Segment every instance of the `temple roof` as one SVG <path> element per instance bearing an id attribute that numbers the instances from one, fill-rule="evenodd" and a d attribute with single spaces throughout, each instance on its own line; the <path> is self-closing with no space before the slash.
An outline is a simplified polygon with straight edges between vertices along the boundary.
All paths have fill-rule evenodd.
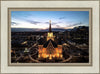
<path id="1" fill-rule="evenodd" d="M 43 45 L 45 41 L 43 38 L 40 38 L 38 41 L 39 45 Z"/>
<path id="2" fill-rule="evenodd" d="M 50 41 L 51 41 L 52 44 L 55 49 L 57 46 L 57 45 L 54 41 L 50 39 L 50 40 L 47 41 L 43 46 L 45 49 L 47 47 Z"/>

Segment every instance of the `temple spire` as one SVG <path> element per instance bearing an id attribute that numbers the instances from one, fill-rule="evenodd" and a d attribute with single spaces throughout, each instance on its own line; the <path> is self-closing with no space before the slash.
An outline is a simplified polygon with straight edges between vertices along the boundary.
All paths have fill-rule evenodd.
<path id="1" fill-rule="evenodd" d="M 51 32 L 51 20 L 48 22 L 50 23 L 49 28 L 49 32 Z"/>

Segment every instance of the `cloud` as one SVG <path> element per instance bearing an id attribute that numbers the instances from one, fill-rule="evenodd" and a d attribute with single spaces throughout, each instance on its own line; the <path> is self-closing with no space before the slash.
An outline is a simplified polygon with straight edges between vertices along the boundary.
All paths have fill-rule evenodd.
<path id="1" fill-rule="evenodd" d="M 59 23 L 52 22 L 51 24 L 54 25 Z M 49 22 L 45 22 L 45 24 L 49 24 Z"/>
<path id="2" fill-rule="evenodd" d="M 61 23 L 63 22 L 51 22 L 52 25 L 55 25 Z M 45 22 L 45 24 L 49 24 L 49 22 Z"/>
<path id="3" fill-rule="evenodd" d="M 65 17 L 60 17 L 59 19 L 61 20 L 67 18 Z"/>
<path id="4" fill-rule="evenodd" d="M 58 25 L 54 25 L 58 28 L 60 28 L 62 26 Z"/>
<path id="5" fill-rule="evenodd" d="M 43 23 L 38 21 L 27 20 L 28 23 L 29 21 L 29 23 L 37 25 L 39 23 Z"/>
<path id="6" fill-rule="evenodd" d="M 12 23 L 10 24 L 14 26 L 20 24 L 15 22 L 14 22 L 10 22 Z"/>
<path id="7" fill-rule="evenodd" d="M 54 25 L 59 24 L 54 22 L 51 24 Z"/>
<path id="8" fill-rule="evenodd" d="M 84 24 L 80 22 L 78 23 L 73 24 L 73 27 L 75 25 L 79 25 Z"/>
<path id="9" fill-rule="evenodd" d="M 49 24 L 49 22 L 44 22 L 45 24 Z"/>
<path id="10" fill-rule="evenodd" d="M 69 27 L 81 25 L 84 23 L 80 22 L 78 23 L 76 23 L 67 25 L 67 27 Z"/>
<path id="11" fill-rule="evenodd" d="M 61 23 L 63 22 L 59 22 L 57 23 Z"/>

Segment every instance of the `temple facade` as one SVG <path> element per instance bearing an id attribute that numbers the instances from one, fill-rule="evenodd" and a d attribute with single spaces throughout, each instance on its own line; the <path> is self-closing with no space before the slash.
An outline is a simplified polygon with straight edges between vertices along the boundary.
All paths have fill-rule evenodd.
<path id="1" fill-rule="evenodd" d="M 49 32 L 47 34 L 47 40 L 44 44 L 38 45 L 38 57 L 39 59 L 43 58 L 47 58 L 51 60 L 51 59 L 55 58 L 60 59 L 63 57 L 62 52 L 62 45 L 56 44 L 54 41 L 55 36 L 53 34 L 51 27 L 51 22 L 50 20 L 49 27 Z"/>

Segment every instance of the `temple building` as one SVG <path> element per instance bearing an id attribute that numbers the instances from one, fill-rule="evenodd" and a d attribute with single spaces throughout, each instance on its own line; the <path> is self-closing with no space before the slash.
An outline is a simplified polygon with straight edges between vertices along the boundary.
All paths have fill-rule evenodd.
<path id="1" fill-rule="evenodd" d="M 50 60 L 54 58 L 61 59 L 63 57 L 62 52 L 62 45 L 57 44 L 59 45 L 57 45 L 54 41 L 55 36 L 54 36 L 52 31 L 51 28 L 51 22 L 50 20 L 49 27 L 49 32 L 47 34 L 47 39 L 45 40 L 47 40 L 44 44 L 40 43 L 38 46 L 38 57 L 39 59 L 48 58 Z"/>

